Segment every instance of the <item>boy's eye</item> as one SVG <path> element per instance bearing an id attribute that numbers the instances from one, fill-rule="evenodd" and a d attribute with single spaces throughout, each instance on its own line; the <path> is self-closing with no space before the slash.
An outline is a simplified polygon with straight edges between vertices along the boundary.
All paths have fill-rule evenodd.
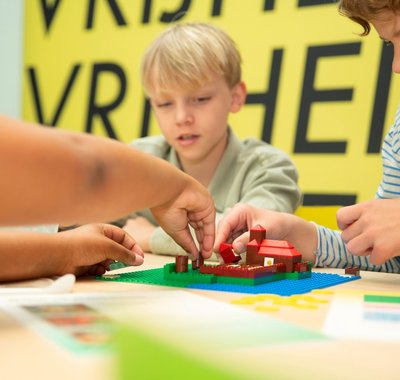
<path id="1" fill-rule="evenodd" d="M 201 103 L 206 102 L 212 98 L 210 97 L 198 97 L 194 99 L 194 102 L 197 103 Z"/>
<path id="2" fill-rule="evenodd" d="M 160 102 L 162 103 L 157 103 L 156 106 L 158 108 L 163 108 L 167 107 L 171 105 L 171 102 Z"/>

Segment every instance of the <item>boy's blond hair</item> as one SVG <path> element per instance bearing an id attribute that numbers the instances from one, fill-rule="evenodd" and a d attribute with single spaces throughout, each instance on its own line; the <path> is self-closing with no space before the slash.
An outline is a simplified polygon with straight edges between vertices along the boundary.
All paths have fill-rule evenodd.
<path id="1" fill-rule="evenodd" d="M 389 11 L 396 13 L 400 12 L 400 0 L 340 0 L 338 5 L 340 13 L 361 25 L 364 29 L 361 35 L 365 36 L 369 34 L 370 30 L 371 30 L 370 21 L 377 19 L 382 12 Z"/>
<path id="2" fill-rule="evenodd" d="M 222 30 L 212 25 L 203 23 L 186 23 L 176 25 L 163 32 L 150 46 L 145 53 L 142 62 L 141 74 L 144 90 L 148 94 L 154 91 L 164 92 L 174 88 L 193 90 L 199 88 L 211 79 L 215 74 L 224 76 L 230 89 L 241 81 L 241 57 L 234 41 Z"/>

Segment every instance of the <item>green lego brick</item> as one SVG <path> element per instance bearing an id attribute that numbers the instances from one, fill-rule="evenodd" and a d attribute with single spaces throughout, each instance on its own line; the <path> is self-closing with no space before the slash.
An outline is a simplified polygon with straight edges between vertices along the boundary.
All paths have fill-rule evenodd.
<path id="1" fill-rule="evenodd" d="M 300 280 L 302 279 L 311 277 L 311 271 L 306 271 L 308 272 L 296 272 L 286 273 L 286 279 L 291 280 Z"/>
<path id="2" fill-rule="evenodd" d="M 164 280 L 167 280 L 183 282 L 189 284 L 198 283 L 208 283 L 208 284 L 217 282 L 215 275 L 211 274 L 202 274 L 197 270 L 192 270 L 191 265 L 189 265 L 188 272 L 184 272 L 178 273 L 175 272 L 175 264 L 166 264 L 164 267 Z"/>
<path id="3" fill-rule="evenodd" d="M 255 278 L 244 278 L 224 276 L 216 276 L 217 278 L 217 283 L 225 284 L 246 285 L 251 286 L 263 284 L 270 282 L 282 280 L 286 279 L 285 278 L 285 273 L 280 273 L 276 274 L 272 274 L 272 275 Z"/>
<path id="4" fill-rule="evenodd" d="M 364 302 L 384 303 L 393 303 L 400 304 L 400 297 L 398 296 L 392 296 L 374 295 L 364 295 Z"/>

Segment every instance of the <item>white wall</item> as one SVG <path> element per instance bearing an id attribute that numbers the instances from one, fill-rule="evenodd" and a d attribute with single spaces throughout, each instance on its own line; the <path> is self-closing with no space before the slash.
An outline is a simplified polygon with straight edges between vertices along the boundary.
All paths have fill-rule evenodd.
<path id="1" fill-rule="evenodd" d="M 23 10 L 24 0 L 0 0 L 0 113 L 17 117 L 21 117 L 22 107 L 22 83 L 21 85 L 23 44 Z"/>

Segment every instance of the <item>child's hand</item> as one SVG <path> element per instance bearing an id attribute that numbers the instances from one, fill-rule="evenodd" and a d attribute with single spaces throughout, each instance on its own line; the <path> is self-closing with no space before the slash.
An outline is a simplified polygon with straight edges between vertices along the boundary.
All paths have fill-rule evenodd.
<path id="1" fill-rule="evenodd" d="M 151 209 L 160 226 L 180 245 L 190 254 L 195 258 L 199 256 L 199 251 L 190 233 L 188 223 L 195 230 L 196 238 L 200 245 L 200 252 L 204 258 L 209 258 L 212 254 L 213 245 L 215 236 L 215 209 L 212 197 L 204 187 L 191 177 L 187 175 L 186 178 L 187 183 L 186 186 L 177 198 L 167 203 Z"/>
<path id="2" fill-rule="evenodd" d="M 151 236 L 156 228 L 155 226 L 144 217 L 139 216 L 135 218 L 128 219 L 123 229 L 125 231 L 131 235 L 136 237 L 136 241 L 145 252 L 151 252 L 150 244 L 150 240 Z"/>
<path id="3" fill-rule="evenodd" d="M 359 256 L 371 255 L 370 259 L 371 263 L 378 265 L 395 256 L 398 256 L 400 251 L 400 237 L 399 233 L 400 225 L 400 199 L 377 199 L 372 201 L 364 202 L 351 206 L 344 207 L 337 212 L 337 220 L 339 228 L 343 230 L 342 234 L 342 238 L 345 242 L 349 251 L 353 254 Z"/>
<path id="4" fill-rule="evenodd" d="M 61 232 L 56 235 L 59 240 L 59 250 L 56 252 L 63 256 L 60 257 L 61 268 L 60 274 L 72 273 L 78 276 L 86 274 L 95 275 L 100 275 L 109 269 L 109 265 L 116 260 L 131 265 L 141 265 L 143 262 L 143 251 L 133 238 L 126 232 L 118 227 L 106 224 L 88 224 L 72 230 Z"/>
<path id="5" fill-rule="evenodd" d="M 294 215 L 275 211 L 257 208 L 249 205 L 238 203 L 221 219 L 218 226 L 214 248 L 215 252 L 219 252 L 219 245 L 224 242 L 232 243 L 234 251 L 239 254 L 246 251 L 246 245 L 249 240 L 249 234 L 248 230 L 259 224 L 266 229 L 266 239 L 285 240 L 289 242 L 303 255 L 303 259 L 308 260 L 315 261 L 314 252 L 317 246 L 317 234 L 316 229 L 313 224 Z"/>
<path id="6" fill-rule="evenodd" d="M 277 212 L 260 209 L 246 204 L 238 203 L 228 212 L 224 216 L 219 223 L 217 230 L 216 239 L 214 247 L 214 251 L 218 252 L 220 244 L 224 242 L 233 243 L 233 248 L 236 253 L 240 253 L 245 252 L 246 246 L 249 240 L 249 230 L 258 224 L 267 229 L 267 236 L 271 237 L 272 230 L 275 230 L 274 234 L 276 238 L 282 239 L 286 233 L 279 228 L 278 213 Z"/>

